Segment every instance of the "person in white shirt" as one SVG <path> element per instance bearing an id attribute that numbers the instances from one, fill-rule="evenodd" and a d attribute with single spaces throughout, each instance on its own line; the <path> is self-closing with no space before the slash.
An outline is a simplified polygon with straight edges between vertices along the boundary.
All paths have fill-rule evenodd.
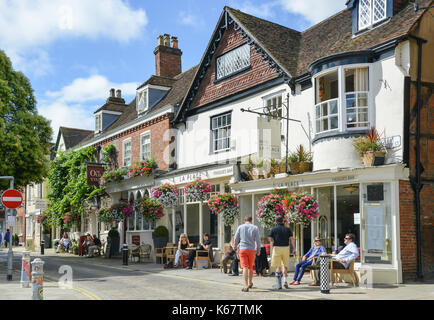
<path id="1" fill-rule="evenodd" d="M 358 246 L 353 242 L 355 235 L 351 233 L 345 235 L 344 242 L 345 246 L 338 254 L 332 257 L 333 269 L 347 269 L 350 263 L 359 256 Z M 319 286 L 320 281 L 319 280 L 319 274 L 318 270 L 315 270 L 314 275 L 314 282 L 309 285 L 314 286 Z"/>
<path id="2" fill-rule="evenodd" d="M 69 251 L 69 247 L 71 239 L 69 238 L 67 233 L 64 233 L 63 237 L 60 239 L 59 248 L 58 246 L 58 250 L 59 252 L 62 245 L 64 247 L 66 252 L 68 253 Z"/>

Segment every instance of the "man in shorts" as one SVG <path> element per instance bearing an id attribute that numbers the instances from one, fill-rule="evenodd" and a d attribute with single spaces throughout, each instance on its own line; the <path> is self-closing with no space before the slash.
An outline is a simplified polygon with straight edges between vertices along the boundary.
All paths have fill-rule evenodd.
<path id="1" fill-rule="evenodd" d="M 293 254 L 296 255 L 295 242 L 291 229 L 287 227 L 285 227 L 283 221 L 284 221 L 282 216 L 278 216 L 276 219 L 276 225 L 271 230 L 269 234 L 268 240 L 273 243 L 271 266 L 276 268 L 275 276 L 276 278 L 276 285 L 271 286 L 274 290 L 278 290 L 282 289 L 282 267 L 283 269 L 283 279 L 284 287 L 288 289 L 287 278 L 287 274 L 289 259 L 289 241 L 290 239 L 293 247 Z"/>
<path id="2" fill-rule="evenodd" d="M 241 290 L 244 292 L 248 292 L 253 285 L 253 266 L 255 261 L 256 255 L 259 256 L 260 254 L 261 245 L 259 231 L 258 227 L 253 225 L 251 216 L 246 216 L 244 220 L 244 224 L 238 227 L 234 237 L 233 248 L 235 251 L 239 243 L 240 244 L 239 251 L 238 251 L 240 259 L 241 266 L 243 270 L 244 288 Z"/>

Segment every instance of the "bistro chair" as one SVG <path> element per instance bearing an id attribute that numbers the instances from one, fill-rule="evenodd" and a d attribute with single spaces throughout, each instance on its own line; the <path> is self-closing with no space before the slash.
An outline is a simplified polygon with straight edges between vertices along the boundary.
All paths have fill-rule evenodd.
<path id="1" fill-rule="evenodd" d="M 196 255 L 195 259 L 196 265 L 196 269 L 200 268 L 199 267 L 199 260 L 207 260 L 210 268 L 212 268 L 212 264 L 213 256 L 212 246 L 210 246 L 208 250 L 196 250 Z M 200 254 L 201 252 L 201 256 Z"/>
<path id="2" fill-rule="evenodd" d="M 144 244 L 140 246 L 140 258 L 149 258 L 150 260 L 151 256 L 152 246 L 149 244 Z"/>
<path id="3" fill-rule="evenodd" d="M 129 254 L 130 259 L 137 258 L 138 258 L 138 262 L 140 262 L 140 246 L 133 244 L 131 244 L 129 250 L 128 248 Z"/>
<path id="4" fill-rule="evenodd" d="M 353 285 L 355 288 L 358 281 L 358 280 L 357 276 L 354 270 L 354 260 L 349 263 L 348 269 L 334 269 L 333 266 L 333 261 L 338 261 L 332 259 L 330 263 L 331 265 L 331 281 L 333 286 L 335 282 L 339 282 L 337 280 L 337 275 L 346 274 L 350 274 L 353 284 Z"/>
<path id="5" fill-rule="evenodd" d="M 178 250 L 174 247 L 169 247 L 169 246 L 165 248 L 166 261 L 168 262 L 170 258 L 173 262 L 175 260 L 176 250 Z"/>

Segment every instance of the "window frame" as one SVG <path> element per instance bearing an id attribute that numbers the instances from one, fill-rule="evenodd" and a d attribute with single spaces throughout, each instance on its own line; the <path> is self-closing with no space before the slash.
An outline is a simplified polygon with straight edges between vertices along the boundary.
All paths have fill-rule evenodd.
<path id="1" fill-rule="evenodd" d="M 143 147 L 143 139 L 145 136 L 149 136 L 149 159 L 151 159 L 152 155 L 152 140 L 151 131 L 149 130 L 140 134 L 140 161 L 142 161 L 146 159 L 142 156 L 144 155 L 143 152 L 144 152 Z"/>
<path id="2" fill-rule="evenodd" d="M 318 136 L 323 134 L 327 134 L 333 132 L 338 134 L 351 132 L 353 131 L 369 129 L 370 126 L 375 126 L 375 120 L 374 113 L 375 109 L 374 98 L 372 93 L 373 83 L 373 63 L 359 63 L 357 64 L 350 64 L 338 66 L 325 70 L 316 74 L 312 79 L 314 91 L 312 99 L 313 103 L 313 107 L 312 111 L 313 117 L 313 126 L 314 136 Z M 368 83 L 369 89 L 367 94 L 368 108 L 368 126 L 364 127 L 355 127 L 347 128 L 347 107 L 346 102 L 345 81 L 345 69 L 350 69 L 365 68 L 368 67 Z M 317 132 L 316 125 L 316 106 L 332 100 L 330 99 L 316 104 L 316 79 L 337 70 L 338 72 L 338 128 L 332 130 Z"/>
<path id="3" fill-rule="evenodd" d="M 387 19 L 388 17 L 387 13 L 388 5 L 388 1 L 386 0 L 363 0 L 364 1 L 369 1 L 370 5 L 369 6 L 370 13 L 369 11 L 369 23 L 365 25 L 361 25 L 361 0 L 360 0 L 358 4 L 357 10 L 358 10 L 357 14 L 357 18 L 358 30 L 359 31 L 365 30 L 371 28 L 381 22 Z M 382 18 L 375 20 L 375 15 L 374 13 L 375 9 L 375 5 L 378 1 L 382 1 L 384 4 L 384 15 Z"/>
<path id="4" fill-rule="evenodd" d="M 246 43 L 245 43 L 241 45 L 216 57 L 215 62 L 215 73 L 214 77 L 215 79 L 215 83 L 217 83 L 247 70 L 251 68 L 251 51 L 250 44 Z M 234 52 L 241 49 L 243 47 L 248 47 L 248 65 L 219 77 L 218 76 L 218 66 L 219 60 L 231 54 L 234 54 Z"/>
<path id="5" fill-rule="evenodd" d="M 122 163 L 123 167 L 127 167 L 132 165 L 132 138 L 128 138 L 122 141 Z M 129 141 L 130 143 L 130 149 L 131 147 L 130 154 L 130 162 L 129 164 L 125 164 L 125 146 Z"/>
<path id="6" fill-rule="evenodd" d="M 149 110 L 149 90 L 147 86 L 137 91 L 137 97 L 136 110 L 138 114 L 140 114 Z M 143 109 L 139 108 L 140 102 L 140 98 L 143 93 L 145 96 L 144 98 L 145 104 Z"/>
<path id="7" fill-rule="evenodd" d="M 211 154 L 216 154 L 222 152 L 227 152 L 231 150 L 231 142 L 232 120 L 232 111 L 228 111 L 223 113 L 211 116 L 210 117 L 210 130 L 211 150 Z M 223 127 L 213 128 L 213 120 L 216 119 L 226 117 L 230 115 L 230 123 L 228 126 L 227 121 L 225 126 Z M 219 140 L 223 141 L 228 138 L 228 144 L 226 148 L 218 149 L 215 148 L 215 142 Z M 215 130 L 224 130 L 222 129 L 226 129 L 226 137 L 222 138 L 218 138 L 216 139 L 214 134 Z M 229 136 L 227 133 L 229 129 Z M 217 122 L 218 124 L 218 119 Z"/>

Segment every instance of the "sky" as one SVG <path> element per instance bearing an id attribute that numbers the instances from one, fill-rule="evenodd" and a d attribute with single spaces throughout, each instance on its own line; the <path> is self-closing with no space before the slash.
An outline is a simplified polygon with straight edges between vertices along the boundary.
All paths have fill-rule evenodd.
<path id="1" fill-rule="evenodd" d="M 166 33 L 178 37 L 179 47 L 182 51 L 182 68 L 184 72 L 199 63 L 224 7 L 227 6 L 296 30 L 302 31 L 345 8 L 345 0 L 170 0 L 163 1 L 140 0 L 0 0 L 0 47 L 11 59 L 14 69 L 23 72 L 30 80 L 37 103 L 38 113 L 51 120 L 54 141 L 57 136 L 59 126 L 94 130 L 94 112 L 107 100 L 110 88 L 120 89 L 127 103 L 133 101 L 137 87 L 155 73 L 155 57 L 153 52 L 157 44 L 157 37 Z"/>

